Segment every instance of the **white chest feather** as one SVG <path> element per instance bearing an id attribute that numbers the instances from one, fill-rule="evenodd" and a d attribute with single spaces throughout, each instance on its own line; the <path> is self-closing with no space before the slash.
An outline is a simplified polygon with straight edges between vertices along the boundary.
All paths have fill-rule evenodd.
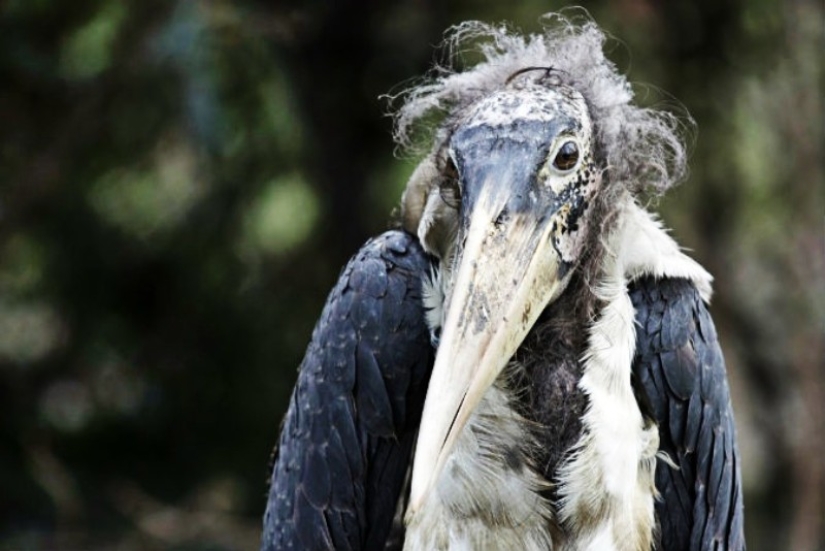
<path id="1" fill-rule="evenodd" d="M 551 549 L 551 541 L 549 533 L 550 506 L 538 493 L 546 485 L 529 465 L 525 456 L 531 437 L 525 428 L 525 421 L 511 409 L 505 390 L 493 385 L 465 427 L 434 489 L 417 515 L 407 521 L 405 550 L 500 550 L 520 549 L 532 551 Z"/>
<path id="2" fill-rule="evenodd" d="M 601 287 L 597 291 L 605 306 L 590 332 L 588 349 L 583 360 L 585 369 L 578 386 L 588 395 L 589 403 L 583 420 L 584 432 L 571 457 L 562 467 L 558 476 L 561 496 L 558 513 L 569 538 L 568 549 L 585 550 L 647 551 L 651 549 L 654 523 L 653 501 L 655 493 L 654 478 L 656 455 L 659 443 L 658 432 L 654 424 L 645 425 L 631 387 L 631 365 L 635 345 L 634 312 L 627 291 L 622 266 L 608 258 Z"/>
<path id="3" fill-rule="evenodd" d="M 645 427 L 630 385 L 630 371 L 635 338 L 632 307 L 621 276 L 617 281 L 606 281 L 602 291 L 607 304 L 591 331 L 580 387 L 589 397 L 589 406 L 583 422 L 583 435 L 553 481 L 544 481 L 525 457 L 534 443 L 525 421 L 513 411 L 505 389 L 499 385 L 491 388 L 463 431 L 442 474 L 420 513 L 408 519 L 405 550 L 495 550 L 634 551 L 649 550 L 652 542 L 655 456 L 659 442 L 655 425 Z M 560 503 L 549 504 L 538 492 L 552 483 L 559 485 Z"/>

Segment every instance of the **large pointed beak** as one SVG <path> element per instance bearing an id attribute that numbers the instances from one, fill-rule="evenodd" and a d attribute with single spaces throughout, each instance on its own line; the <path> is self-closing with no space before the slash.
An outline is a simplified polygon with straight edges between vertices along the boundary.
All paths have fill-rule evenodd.
<path id="1" fill-rule="evenodd" d="M 557 297 L 566 284 L 567 269 L 552 244 L 553 212 L 536 212 L 544 209 L 528 196 L 529 182 L 523 181 L 518 203 L 513 202 L 513 182 L 508 180 L 515 175 L 524 181 L 526 176 L 516 171 L 482 171 L 474 188 L 481 190 L 472 206 L 451 294 L 447 300 L 447 312 L 426 399 L 415 455 L 409 514 L 416 514 L 444 469 L 459 435 L 485 393 L 500 374 L 548 303 Z"/>

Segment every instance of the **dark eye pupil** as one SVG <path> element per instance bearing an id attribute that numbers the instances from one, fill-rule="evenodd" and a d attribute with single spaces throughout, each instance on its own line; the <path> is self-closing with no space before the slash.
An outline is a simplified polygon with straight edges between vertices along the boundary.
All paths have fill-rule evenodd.
<path id="1" fill-rule="evenodd" d="M 579 153 L 577 145 L 573 141 L 568 141 L 563 144 L 556 155 L 553 164 L 558 170 L 568 170 L 574 167 L 579 157 Z"/>
<path id="2" fill-rule="evenodd" d="M 448 159 L 447 163 L 442 172 L 442 180 L 440 184 L 440 194 L 443 201 L 448 205 L 454 208 L 458 208 L 461 198 L 461 192 L 458 180 L 458 172 L 452 161 Z"/>

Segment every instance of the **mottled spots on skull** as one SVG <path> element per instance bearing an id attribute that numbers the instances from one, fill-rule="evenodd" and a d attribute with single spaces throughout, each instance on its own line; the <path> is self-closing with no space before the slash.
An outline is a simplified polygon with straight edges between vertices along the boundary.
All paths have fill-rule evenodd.
<path id="1" fill-rule="evenodd" d="M 514 109 L 518 108 L 521 104 L 522 100 L 521 96 L 504 96 L 501 100 L 501 107 L 505 109 Z"/>

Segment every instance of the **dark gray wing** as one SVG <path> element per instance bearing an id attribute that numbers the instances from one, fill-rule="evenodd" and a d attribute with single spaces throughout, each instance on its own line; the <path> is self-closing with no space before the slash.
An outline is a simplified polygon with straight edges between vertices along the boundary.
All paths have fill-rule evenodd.
<path id="1" fill-rule="evenodd" d="M 725 367 L 713 322 L 698 292 L 692 283 L 684 279 L 658 279 L 648 276 L 631 283 L 630 294 L 636 313 L 637 347 L 633 368 L 636 385 L 643 389 L 659 428 L 661 448 L 679 468 L 675 468 L 660 460 L 657 465 L 656 486 L 661 495 L 656 507 L 661 542 L 657 549 L 671 551 L 743 550 L 745 546 L 743 528 L 743 508 L 736 434 Z"/>
<path id="2" fill-rule="evenodd" d="M 263 550 L 300 549 L 380 549 L 389 534 L 419 424 L 433 357 L 420 294 L 422 277 L 431 265 L 414 236 L 393 230 L 367 243 L 345 268 L 328 299 L 305 356 L 282 429 L 273 468 L 261 546 Z"/>

